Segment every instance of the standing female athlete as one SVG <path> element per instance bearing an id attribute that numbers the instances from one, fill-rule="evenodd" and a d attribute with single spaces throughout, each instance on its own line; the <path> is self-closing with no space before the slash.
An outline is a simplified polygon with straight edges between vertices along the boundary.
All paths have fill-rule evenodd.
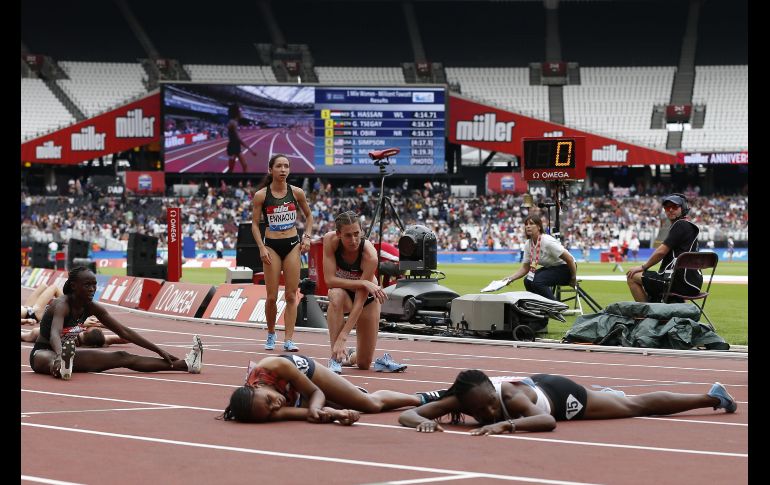
<path id="1" fill-rule="evenodd" d="M 295 352 L 299 350 L 292 340 L 296 321 L 297 309 L 297 293 L 301 266 L 300 254 L 309 251 L 313 225 L 313 218 L 303 190 L 288 184 L 287 179 L 290 172 L 290 163 L 287 155 L 275 154 L 270 159 L 268 165 L 268 174 L 261 184 L 253 199 L 252 232 L 258 246 L 263 266 L 267 291 L 266 314 L 268 333 L 265 345 L 265 350 L 274 350 L 276 338 L 275 330 L 277 314 L 277 303 L 281 271 L 284 277 L 284 297 L 286 305 L 284 316 L 285 337 L 283 347 L 285 351 Z M 303 212 L 305 219 L 305 231 L 300 241 L 296 227 L 298 207 Z M 263 239 L 259 226 L 260 216 L 268 226 Z"/>
<path id="2" fill-rule="evenodd" d="M 238 160 L 244 173 L 248 171 L 246 163 L 241 152 L 241 146 L 245 147 L 252 155 L 257 156 L 256 152 L 243 142 L 239 135 L 238 131 L 239 121 L 242 116 L 240 108 L 237 104 L 229 106 L 228 111 L 229 120 L 227 125 L 228 141 L 226 151 L 228 158 L 228 173 L 233 173 L 235 166 L 235 160 Z"/>

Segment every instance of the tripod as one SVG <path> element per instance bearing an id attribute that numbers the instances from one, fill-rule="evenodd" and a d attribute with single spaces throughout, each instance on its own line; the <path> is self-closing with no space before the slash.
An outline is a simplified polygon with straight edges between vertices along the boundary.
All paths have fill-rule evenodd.
<path id="1" fill-rule="evenodd" d="M 554 287 L 554 294 L 559 301 L 565 302 L 574 300 L 574 309 L 566 312 L 572 314 L 584 314 L 580 298 L 582 298 L 594 312 L 600 312 L 601 306 L 586 292 L 580 286 L 580 281 L 577 279 L 574 289 L 570 288 L 564 291 L 559 284 Z M 546 208 L 548 215 L 548 233 L 554 235 L 552 236 L 562 243 L 562 237 L 560 233 L 559 216 L 561 207 L 560 200 L 560 194 L 563 182 L 558 180 L 554 182 L 555 186 L 554 193 L 554 202 L 546 202 L 539 204 L 539 208 Z M 550 212 L 552 206 L 555 210 L 555 223 L 552 233 L 550 223 L 551 219 Z M 575 295 L 567 298 L 562 298 L 562 293 L 568 293 L 574 291 Z"/>
<path id="2" fill-rule="evenodd" d="M 377 256 L 378 262 L 375 274 L 378 284 L 382 283 L 380 271 L 380 267 L 382 260 L 382 250 L 383 222 L 386 211 L 385 203 L 390 210 L 394 219 L 403 233 L 404 226 L 389 196 L 385 196 L 384 187 L 385 178 L 393 173 L 386 173 L 386 167 L 389 163 L 389 159 L 381 159 L 374 162 L 379 168 L 380 180 L 380 195 L 371 224 L 364 238 L 368 239 L 376 221 L 379 219 L 379 225 L 378 248 Z"/>

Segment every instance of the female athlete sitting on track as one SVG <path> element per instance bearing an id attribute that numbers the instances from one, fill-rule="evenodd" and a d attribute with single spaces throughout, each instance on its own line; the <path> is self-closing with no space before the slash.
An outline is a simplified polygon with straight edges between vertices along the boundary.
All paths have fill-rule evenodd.
<path id="1" fill-rule="evenodd" d="M 30 354 L 30 365 L 35 373 L 49 374 L 69 381 L 72 372 L 97 372 L 123 367 L 142 372 L 152 372 L 170 370 L 199 373 L 202 366 L 202 344 L 197 334 L 193 338 L 194 346 L 183 361 L 158 347 L 133 330 L 121 324 L 111 316 L 101 304 L 92 301 L 96 288 L 96 279 L 93 273 L 83 266 L 71 270 L 63 288 L 63 295 L 50 302 L 41 319 L 39 335 Z M 77 362 L 75 362 L 75 346 L 74 335 L 69 333 L 72 327 L 82 325 L 91 314 L 120 338 L 157 353 L 161 358 L 135 355 L 124 351 L 108 352 L 92 349 L 80 349 L 77 353 Z"/>
<path id="2" fill-rule="evenodd" d="M 229 404 L 219 419 L 252 422 L 304 420 L 314 423 L 327 423 L 335 421 L 345 425 L 354 424 L 360 417 L 359 412 L 376 413 L 408 406 L 417 406 L 438 398 L 436 392 L 407 394 L 394 391 L 382 390 L 371 393 L 359 388 L 322 365 L 317 365 L 313 359 L 297 354 L 264 357 L 258 364 L 250 362 L 245 384 L 234 391 Z"/>
<path id="3" fill-rule="evenodd" d="M 55 285 L 40 284 L 25 301 L 24 305 L 21 305 L 21 325 L 33 325 L 39 323 L 39 317 L 43 312 L 45 308 L 52 299 L 60 297 L 62 294 L 61 290 Z"/>
<path id="4" fill-rule="evenodd" d="M 472 417 L 482 426 L 472 430 L 471 435 L 486 435 L 520 431 L 552 431 L 558 421 L 573 419 L 611 419 L 655 415 L 667 415 L 700 408 L 724 408 L 729 413 L 735 412 L 737 403 L 721 384 L 715 383 L 706 394 L 687 394 L 658 391 L 627 397 L 623 392 L 606 388 L 601 391 L 589 390 L 564 377 L 556 375 L 539 374 L 526 378 L 505 377 L 494 383 L 480 370 L 466 370 L 459 373 L 453 385 L 438 400 L 403 412 L 398 419 L 403 426 L 416 428 L 420 432 L 444 431 L 436 419 L 451 414 L 451 425 L 463 422 L 463 413 Z"/>
<path id="5" fill-rule="evenodd" d="M 72 327 L 69 333 L 76 335 L 75 344 L 79 347 L 90 347 L 95 348 L 106 347 L 112 345 L 130 343 L 128 340 L 120 338 L 116 335 L 105 335 L 103 331 L 97 327 L 103 327 L 96 317 L 92 315 L 87 318 L 83 324 L 78 327 Z M 28 330 L 23 328 L 21 330 L 21 341 L 26 342 L 35 343 L 40 333 L 39 326 Z"/>

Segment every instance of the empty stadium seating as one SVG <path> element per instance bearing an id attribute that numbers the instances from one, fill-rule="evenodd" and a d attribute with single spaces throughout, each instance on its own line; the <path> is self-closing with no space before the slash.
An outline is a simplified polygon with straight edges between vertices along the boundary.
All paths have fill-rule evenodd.
<path id="1" fill-rule="evenodd" d="M 75 123 L 75 119 L 41 79 L 21 78 L 21 140 Z"/>
<path id="2" fill-rule="evenodd" d="M 147 92 L 143 82 L 147 75 L 139 63 L 78 62 L 70 61 L 60 61 L 59 64 L 70 78 L 56 81 L 59 85 L 85 115 L 90 117 Z"/>
<path id="3" fill-rule="evenodd" d="M 487 68 L 447 67 L 446 72 L 449 83 L 459 83 L 463 94 L 487 103 L 528 116 L 544 120 L 549 120 L 548 95 L 548 86 L 529 86 L 529 68 Z"/>
<path id="4" fill-rule="evenodd" d="M 215 65 L 193 64 L 185 64 L 184 68 L 190 75 L 192 81 L 201 82 L 238 82 L 258 84 L 259 83 L 275 83 L 276 79 L 270 66 L 248 65 Z"/>

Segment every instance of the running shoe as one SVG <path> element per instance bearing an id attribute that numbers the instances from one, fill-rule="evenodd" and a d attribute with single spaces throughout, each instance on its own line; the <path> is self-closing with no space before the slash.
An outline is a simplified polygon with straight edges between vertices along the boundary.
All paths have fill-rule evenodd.
<path id="1" fill-rule="evenodd" d="M 737 403 L 734 398 L 730 395 L 722 384 L 717 381 L 711 388 L 707 395 L 711 397 L 715 397 L 719 399 L 719 404 L 713 408 L 715 410 L 721 408 L 725 409 L 727 413 L 734 413 L 737 409 Z"/>
<path id="2" fill-rule="evenodd" d="M 421 401 L 420 405 L 422 405 L 439 400 L 444 397 L 444 396 L 448 390 L 446 389 L 440 389 L 442 390 L 423 392 L 417 392 L 416 394 L 420 397 Z"/>
<path id="3" fill-rule="evenodd" d="M 374 368 L 376 372 L 401 372 L 406 371 L 407 365 L 398 363 L 394 361 L 389 353 L 385 353 L 383 356 L 375 360 Z"/>
<path id="4" fill-rule="evenodd" d="M 201 340 L 198 335 L 193 335 L 193 347 L 184 359 L 187 364 L 188 373 L 197 374 L 201 373 L 203 348 Z"/>
<path id="5" fill-rule="evenodd" d="M 283 346 L 284 351 L 293 352 L 298 352 L 299 348 L 295 345 L 293 341 L 289 339 L 286 339 Z"/>
<path id="6" fill-rule="evenodd" d="M 62 343 L 61 363 L 60 370 L 61 379 L 66 380 L 70 380 L 73 370 L 76 345 L 74 339 L 65 339 Z"/>
<path id="7" fill-rule="evenodd" d="M 603 388 L 602 388 L 600 392 L 609 393 L 611 393 L 621 397 L 625 397 L 626 396 L 625 392 L 621 390 L 617 390 L 607 387 Z"/>
<path id="8" fill-rule="evenodd" d="M 274 333 L 269 333 L 268 332 L 266 341 L 265 346 L 264 345 L 265 350 L 272 350 L 275 348 L 276 338 L 276 334 Z"/>
<path id="9" fill-rule="evenodd" d="M 341 374 L 342 373 L 341 364 L 340 362 L 332 358 L 330 358 L 327 367 L 333 372 L 337 374 Z"/>

